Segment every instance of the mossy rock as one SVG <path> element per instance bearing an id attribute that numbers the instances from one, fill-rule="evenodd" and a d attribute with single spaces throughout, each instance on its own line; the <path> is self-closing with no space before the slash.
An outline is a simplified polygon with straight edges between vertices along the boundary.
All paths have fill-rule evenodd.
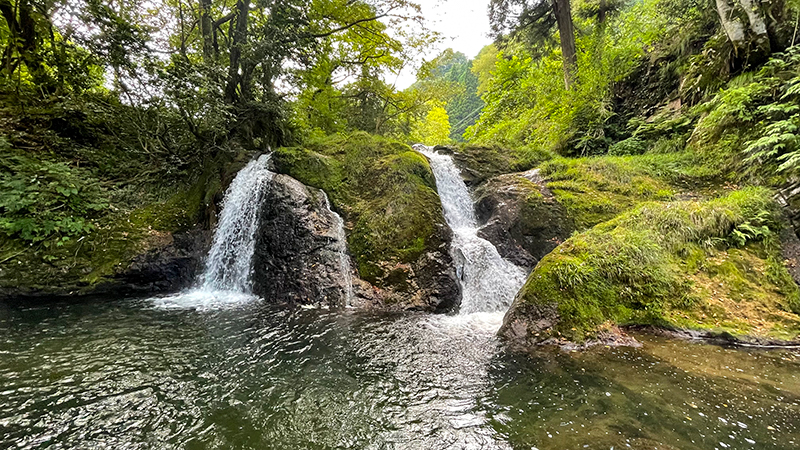
<path id="1" fill-rule="evenodd" d="M 575 227 L 565 208 L 557 202 L 554 196 L 545 186 L 536 169 L 530 171 L 497 176 L 480 185 L 475 191 L 477 217 L 481 226 L 478 235 L 494 244 L 501 256 L 521 267 L 532 269 L 538 261 L 570 236 Z"/>
<path id="2" fill-rule="evenodd" d="M 794 339 L 800 332 L 800 317 L 793 310 L 800 294 L 782 261 L 778 236 L 784 223 L 769 190 L 749 187 L 715 199 L 704 201 L 648 202 L 630 211 L 570 238 L 543 259 L 531 274 L 506 316 L 501 335 L 530 345 L 555 337 L 580 342 L 596 337 L 599 332 L 610 325 L 652 325 L 671 328 L 710 330 L 738 335 L 752 335 L 769 338 Z"/>
<path id="3" fill-rule="evenodd" d="M 551 159 L 552 155 L 546 152 L 527 149 L 512 149 L 495 146 L 484 146 L 465 144 L 448 146 L 437 146 L 433 149 L 440 153 L 451 155 L 457 165 L 461 169 L 462 177 L 469 186 L 476 186 L 491 178 L 504 174 L 529 170 L 542 162 Z"/>
<path id="4" fill-rule="evenodd" d="M 333 207 L 343 215 L 346 223 L 348 247 L 356 263 L 360 277 L 384 292 L 382 300 L 402 308 L 433 309 L 440 310 L 454 306 L 458 301 L 458 289 L 447 248 L 450 234 L 445 222 L 432 171 L 426 159 L 405 144 L 363 133 L 355 133 L 348 135 L 334 135 L 319 141 L 313 141 L 301 148 L 280 148 L 275 150 L 272 160 L 276 171 L 289 175 L 307 185 L 324 190 L 330 197 Z M 426 297 L 434 298 L 432 303 Z"/>
<path id="5" fill-rule="evenodd" d="M 188 284 L 202 261 L 209 234 L 203 227 L 205 210 L 213 205 L 215 194 L 221 190 L 221 186 L 213 171 L 209 171 L 187 187 L 177 192 L 163 201 L 145 205 L 130 212 L 112 211 L 96 220 L 93 231 L 79 238 L 56 242 L 47 241 L 32 245 L 13 239 L 4 238 L 0 245 L 0 297 L 10 298 L 17 297 L 60 295 L 84 295 L 112 291 L 122 293 L 171 291 Z"/>

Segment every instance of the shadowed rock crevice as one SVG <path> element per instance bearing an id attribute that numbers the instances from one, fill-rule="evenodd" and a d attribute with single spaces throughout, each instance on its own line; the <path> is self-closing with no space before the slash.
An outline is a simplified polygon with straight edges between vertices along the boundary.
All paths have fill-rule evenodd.
<path id="1" fill-rule="evenodd" d="M 482 226 L 478 235 L 493 243 L 503 257 L 522 267 L 533 268 L 540 259 L 569 237 L 575 227 L 565 208 L 557 202 L 553 195 L 544 185 L 536 169 L 527 172 L 503 175 L 491 179 L 479 187 L 475 192 L 477 216 Z"/>

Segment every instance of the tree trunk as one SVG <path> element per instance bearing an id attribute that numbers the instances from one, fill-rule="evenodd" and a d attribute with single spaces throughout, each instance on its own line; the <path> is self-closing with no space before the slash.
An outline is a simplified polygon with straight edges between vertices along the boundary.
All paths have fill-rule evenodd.
<path id="1" fill-rule="evenodd" d="M 211 17 L 211 12 L 212 0 L 200 0 L 200 19 L 199 24 L 201 33 L 203 40 L 203 52 L 204 60 L 210 61 L 214 54 L 213 39 L 214 30 L 213 29 L 213 21 Z"/>
<path id="2" fill-rule="evenodd" d="M 38 53 L 39 45 L 39 36 L 36 29 L 36 21 L 33 15 L 34 11 L 28 0 L 20 0 L 15 8 L 9 0 L 0 0 L 0 10 L 7 23 L 11 36 L 9 47 L 3 54 L 7 61 L 3 61 L 5 68 L 9 71 L 8 76 L 19 66 L 11 62 L 15 50 L 34 79 L 39 82 L 43 71 L 41 59 Z"/>
<path id="3" fill-rule="evenodd" d="M 716 7 L 723 29 L 734 48 L 737 56 L 747 58 L 763 58 L 771 54 L 770 36 L 767 25 L 767 21 L 760 0 L 715 0 Z M 743 56 L 738 54 L 744 52 Z"/>
<path id="4" fill-rule="evenodd" d="M 560 43 L 562 51 L 563 66 L 566 88 L 570 89 L 574 79 L 574 75 L 577 64 L 575 37 L 574 29 L 571 15 L 570 0 L 553 0 L 553 9 L 556 19 L 560 37 Z"/>
<path id="5" fill-rule="evenodd" d="M 234 103 L 237 99 L 237 89 L 240 85 L 242 78 L 240 74 L 240 66 L 242 50 L 247 40 L 247 24 L 249 13 L 249 6 L 250 0 L 237 0 L 237 7 L 238 14 L 233 32 L 232 43 L 229 56 L 230 60 L 229 67 L 228 79 L 225 91 L 225 98 L 228 103 Z"/>

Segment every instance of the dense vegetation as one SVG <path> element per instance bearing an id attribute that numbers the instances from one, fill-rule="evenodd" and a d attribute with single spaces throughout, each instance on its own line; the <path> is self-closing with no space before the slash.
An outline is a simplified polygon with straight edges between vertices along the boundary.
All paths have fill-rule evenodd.
<path id="1" fill-rule="evenodd" d="M 349 247 L 361 277 L 377 286 L 405 286 L 396 269 L 442 243 L 441 216 L 428 163 L 406 144 L 461 144 L 450 148 L 473 187 L 496 175 L 537 168 L 545 186 L 573 219 L 578 232 L 540 263 L 518 301 L 557 305 L 564 320 L 554 331 L 580 341 L 607 323 L 651 323 L 704 328 L 703 315 L 718 313 L 722 330 L 789 337 L 796 335 L 797 291 L 780 256 L 783 217 L 772 199 L 777 191 L 796 217 L 800 200 L 795 195 L 800 166 L 800 51 L 797 46 L 800 5 L 796 1 L 702 0 L 490 0 L 488 10 L 495 41 L 472 58 L 449 49 L 427 62 L 420 58 L 439 37 L 425 26 L 420 7 L 408 0 L 221 1 L 214 0 L 111 3 L 94 0 L 0 0 L 0 285 L 8 286 L 91 285 L 114 275 L 128 260 L 169 240 L 168 235 L 213 226 L 221 191 L 237 168 L 254 155 L 274 148 L 276 168 L 326 192 L 347 221 Z M 753 316 L 775 326 L 766 331 L 738 316 L 727 302 L 714 311 L 710 283 L 724 283 L 726 300 L 746 298 L 766 306 Z M 417 70 L 417 82 L 403 91 L 389 81 L 408 66 Z"/>
<path id="2" fill-rule="evenodd" d="M 415 63 L 415 55 L 436 37 L 420 24 L 419 7 L 404 0 L 370 2 L 332 1 L 228 2 L 214 0 L 114 3 L 87 0 L 46 2 L 12 0 L 0 2 L 0 46 L 3 55 L 0 82 L 0 265 L 3 286 L 91 284 L 104 280 L 133 256 L 149 248 L 155 233 L 182 231 L 212 223 L 220 189 L 244 161 L 269 147 L 297 143 L 307 137 L 359 130 L 402 137 L 431 108 L 429 104 L 443 89 L 434 81 L 402 92 L 383 80 L 385 74 Z"/>

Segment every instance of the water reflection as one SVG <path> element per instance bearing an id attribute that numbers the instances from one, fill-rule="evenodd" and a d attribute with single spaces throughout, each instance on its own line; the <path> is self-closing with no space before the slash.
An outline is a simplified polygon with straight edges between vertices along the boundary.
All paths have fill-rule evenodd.
<path id="1" fill-rule="evenodd" d="M 249 301 L 223 309 L 181 309 L 156 307 L 153 303 L 135 300 L 0 308 L 0 447 L 43 448 L 377 448 L 514 448 L 561 449 L 656 448 L 661 449 L 798 448 L 800 417 L 798 353 L 783 351 L 745 351 L 648 337 L 642 349 L 597 349 L 582 353 L 547 351 L 530 355 L 506 354 L 492 336 L 502 315 L 488 314 L 449 317 L 408 314 L 383 315 L 321 310 L 287 310 Z"/>

